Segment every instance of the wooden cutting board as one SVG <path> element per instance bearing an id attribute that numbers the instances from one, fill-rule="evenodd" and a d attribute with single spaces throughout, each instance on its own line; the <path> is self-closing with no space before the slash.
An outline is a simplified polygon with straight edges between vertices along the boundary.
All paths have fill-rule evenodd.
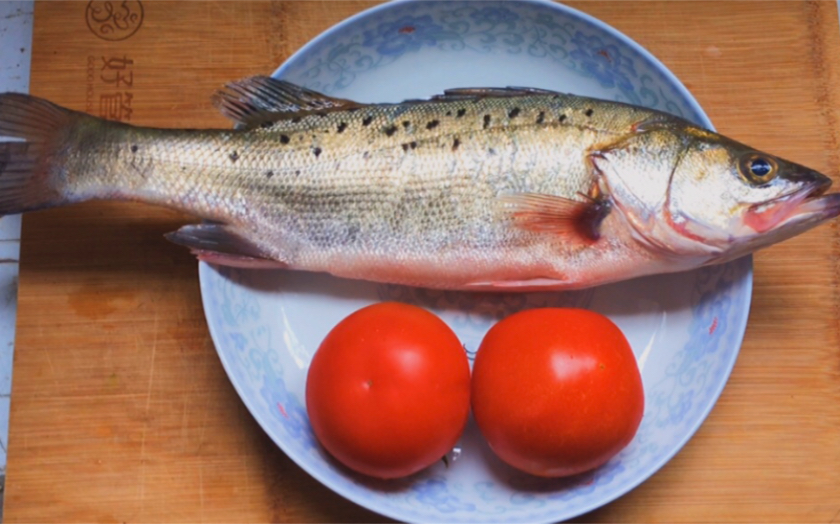
<path id="1" fill-rule="evenodd" d="M 235 394 L 215 354 L 202 313 L 195 260 L 161 238 L 189 217 L 142 205 L 90 203 L 28 215 L 23 220 L 18 318 L 4 519 L 10 522 L 277 522 L 380 521 L 384 519 L 336 496 L 302 471 L 268 440 Z M 837 283 L 840 246 L 837 224 L 831 224 L 760 253 L 755 259 L 755 288 L 749 328 L 733 376 L 712 414 L 685 449 L 641 487 L 580 521 L 763 522 L 840 522 L 840 290 Z M 61 104 L 139 124 L 179 127 L 228 126 L 209 104 L 209 95 L 224 82 L 253 74 L 270 73 L 293 52 L 323 30 L 372 4 L 367 2 L 142 2 L 110 2 L 130 15 L 109 30 L 91 18 L 93 2 L 37 2 L 35 12 L 31 91 Z M 840 37 L 836 2 L 702 2 L 575 2 L 570 4 L 607 22 L 652 51 L 688 86 L 720 130 L 755 146 L 807 164 L 840 180 Z"/>

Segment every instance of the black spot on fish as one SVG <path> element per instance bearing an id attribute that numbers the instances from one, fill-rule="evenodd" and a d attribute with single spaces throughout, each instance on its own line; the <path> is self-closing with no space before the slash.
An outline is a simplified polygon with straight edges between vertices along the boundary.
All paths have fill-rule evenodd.
<path id="1" fill-rule="evenodd" d="M 391 125 L 383 130 L 383 131 L 386 135 L 390 137 L 391 136 L 397 131 L 397 126 L 393 125 Z"/>
<path id="2" fill-rule="evenodd" d="M 272 121 L 265 121 L 260 124 L 260 127 L 264 129 L 271 128 L 274 124 L 274 122 Z"/>
<path id="3" fill-rule="evenodd" d="M 416 148 L 418 145 L 416 141 L 413 141 L 409 143 L 409 145 L 412 150 Z"/>
<path id="4" fill-rule="evenodd" d="M 368 160 L 370 156 L 370 152 L 369 151 L 365 151 L 364 153 L 363 151 L 363 158 L 364 160 Z"/>
<path id="5" fill-rule="evenodd" d="M 296 170 L 295 173 L 296 176 L 298 176 L 302 173 L 301 172 L 300 170 Z"/>
<path id="6" fill-rule="evenodd" d="M 436 120 L 429 121 L 426 126 L 426 129 L 429 130 L 433 129 L 439 125 L 439 120 L 435 119 Z"/>
<path id="7" fill-rule="evenodd" d="M 565 114 L 561 114 L 558 119 L 560 123 L 564 122 L 566 120 L 567 116 Z"/>
<path id="8" fill-rule="evenodd" d="M 403 121 L 402 124 L 405 129 L 407 129 L 409 128 L 411 124 L 410 121 Z"/>
<path id="9" fill-rule="evenodd" d="M 456 116 L 457 117 L 459 118 L 464 116 L 466 113 L 466 109 L 462 108 L 457 111 Z"/>
<path id="10" fill-rule="evenodd" d="M 538 124 L 543 124 L 545 115 L 545 112 L 541 111 L 538 115 L 536 122 Z"/>
<path id="11" fill-rule="evenodd" d="M 342 133 L 347 127 L 347 124 L 344 122 L 340 122 L 338 126 L 337 127 L 337 131 L 338 133 Z"/>
<path id="12" fill-rule="evenodd" d="M 288 144 L 290 141 L 290 139 L 288 135 L 283 134 L 280 136 L 280 140 L 282 144 Z"/>
<path id="13" fill-rule="evenodd" d="M 603 221 L 611 213 L 612 205 L 609 200 L 599 199 L 594 199 L 590 205 L 585 208 L 578 218 L 577 226 L 579 231 L 585 236 L 594 241 L 600 240 L 601 235 L 600 227 Z"/>
<path id="14" fill-rule="evenodd" d="M 401 146 L 404 152 L 407 152 L 409 148 L 409 144 L 407 143 L 402 143 Z"/>
<path id="15" fill-rule="evenodd" d="M 369 115 L 365 117 L 362 122 L 363 126 L 367 126 L 371 124 L 373 120 L 373 117 Z"/>
<path id="16" fill-rule="evenodd" d="M 520 108 L 516 107 L 514 107 L 509 111 L 508 116 L 510 119 L 514 118 L 520 114 Z"/>
<path id="17" fill-rule="evenodd" d="M 297 123 L 301 122 L 302 118 L 303 117 L 297 116 L 295 118 L 294 116 L 291 120 L 292 123 Z"/>
<path id="18" fill-rule="evenodd" d="M 322 149 L 318 147 L 314 147 L 312 150 L 313 153 L 316 158 L 319 157 L 322 152 Z"/>
<path id="19" fill-rule="evenodd" d="M 485 114 L 483 118 L 483 128 L 486 129 L 489 127 L 491 119 L 491 117 L 489 114 Z"/>
<path id="20" fill-rule="evenodd" d="M 452 116 L 452 112 L 451 111 L 447 111 L 445 114 L 445 116 Z"/>
<path id="21" fill-rule="evenodd" d="M 496 154 L 496 150 L 492 147 L 488 149 L 488 154 L 491 155 L 491 156 Z"/>
<path id="22" fill-rule="evenodd" d="M 458 137 L 453 138 L 452 149 L 453 152 L 457 150 L 459 147 L 461 143 Z"/>
<path id="23" fill-rule="evenodd" d="M 593 109 L 590 108 L 586 110 L 584 114 L 588 117 L 591 117 L 593 113 Z"/>
<path id="24" fill-rule="evenodd" d="M 359 226 L 355 225 L 350 225 L 347 230 L 346 242 L 350 243 L 354 243 L 357 239 L 360 230 Z"/>
<path id="25" fill-rule="evenodd" d="M 229 159 L 230 157 L 231 162 L 235 163 L 239 158 L 239 155 L 237 151 L 233 151 L 233 152 L 229 154 Z"/>
<path id="26" fill-rule="evenodd" d="M 138 146 L 136 145 L 131 145 L 130 149 L 132 153 L 136 153 L 138 150 Z"/>
<path id="27" fill-rule="evenodd" d="M 268 179 L 272 178 L 274 176 L 274 172 L 270 170 L 266 172 L 265 175 Z"/>

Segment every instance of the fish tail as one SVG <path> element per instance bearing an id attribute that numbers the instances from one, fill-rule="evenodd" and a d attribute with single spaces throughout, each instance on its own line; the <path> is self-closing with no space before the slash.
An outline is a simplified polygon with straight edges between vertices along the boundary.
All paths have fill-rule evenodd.
<path id="1" fill-rule="evenodd" d="M 0 98 L 0 136 L 25 140 L 9 141 L 5 138 L 0 138 L 0 216 L 62 205 L 69 202 L 59 170 L 54 168 L 56 154 L 65 138 L 77 114 L 36 97 L 17 93 L 1 93 Z"/>

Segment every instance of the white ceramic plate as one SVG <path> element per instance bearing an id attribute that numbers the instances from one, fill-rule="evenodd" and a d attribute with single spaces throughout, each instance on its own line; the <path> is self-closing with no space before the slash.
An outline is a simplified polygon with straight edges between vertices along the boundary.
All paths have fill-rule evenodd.
<path id="1" fill-rule="evenodd" d="M 397 520 L 431 522 L 529 522 L 566 520 L 615 499 L 648 478 L 680 449 L 705 419 L 723 388 L 736 359 L 747 320 L 751 291 L 751 258 L 687 273 L 646 278 L 572 293 L 486 294 L 434 291 L 338 279 L 325 275 L 278 271 L 250 271 L 200 265 L 201 289 L 209 328 L 224 367 L 246 406 L 271 438 L 305 470 L 333 490 L 359 504 Z M 539 479 L 511 469 L 494 457 L 471 421 L 446 467 L 443 462 L 407 479 L 385 482 L 367 479 L 338 465 L 321 450 L 311 432 L 304 404 L 305 377 L 310 360 L 324 336 L 340 320 L 360 307 L 382 300 L 399 300 L 423 306 L 440 315 L 458 334 L 472 358 L 484 333 L 494 322 L 515 311 L 541 306 L 578 306 L 605 313 L 624 330 L 637 356 L 645 386 L 646 412 L 636 439 L 609 463 L 593 472 L 568 479 Z M 529 2 L 398 2 L 379 6 L 345 21 L 316 38 L 286 62 L 275 75 L 332 95 L 367 102 L 390 102 L 433 95 L 451 87 L 500 86 L 531 86 L 630 102 L 669 111 L 712 127 L 694 99 L 666 68 L 637 44 L 599 21 L 559 4 Z"/>

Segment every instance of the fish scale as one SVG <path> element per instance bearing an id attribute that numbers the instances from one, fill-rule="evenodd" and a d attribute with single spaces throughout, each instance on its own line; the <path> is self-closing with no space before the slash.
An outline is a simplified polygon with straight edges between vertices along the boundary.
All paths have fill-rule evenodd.
<path id="1" fill-rule="evenodd" d="M 0 94 L 0 132 L 28 140 L 31 152 L 9 143 L 0 143 L 8 177 L 0 177 L 0 212 L 11 213 L 97 198 L 136 200 L 172 207 L 213 222 L 185 227 L 169 236 L 210 262 L 251 267 L 279 267 L 326 272 L 345 277 L 453 289 L 579 288 L 652 273 L 682 270 L 722 260 L 815 225 L 839 212 L 834 196 L 814 200 L 826 179 L 808 169 L 768 156 L 777 168 L 772 183 L 757 182 L 742 172 L 751 149 L 667 114 L 624 104 L 526 88 L 450 90 L 429 100 L 367 105 L 330 97 L 272 78 L 256 77 L 230 84 L 213 98 L 218 108 L 238 124 L 235 130 L 152 129 L 105 121 L 23 95 Z M 784 192 L 796 185 L 809 188 L 797 202 L 820 210 L 793 221 L 795 205 L 771 215 L 789 220 L 785 228 L 757 235 L 743 224 L 762 224 L 772 217 L 751 198 L 782 204 L 795 200 Z M 727 211 L 715 209 L 718 199 Z"/>

